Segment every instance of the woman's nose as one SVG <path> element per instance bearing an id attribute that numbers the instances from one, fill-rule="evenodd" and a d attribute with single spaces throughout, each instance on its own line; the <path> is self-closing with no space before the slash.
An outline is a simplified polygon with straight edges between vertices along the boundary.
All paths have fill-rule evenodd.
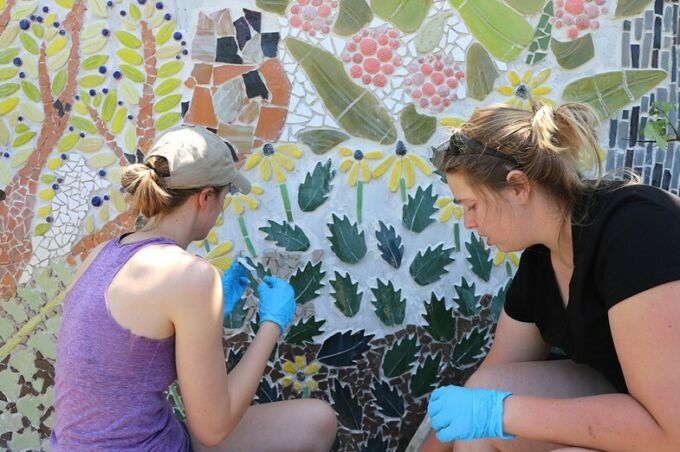
<path id="1" fill-rule="evenodd" d="M 465 214 L 464 212 L 464 225 L 466 229 L 472 229 L 477 227 L 477 224 L 474 218 L 474 215 L 470 214 L 466 212 Z"/>

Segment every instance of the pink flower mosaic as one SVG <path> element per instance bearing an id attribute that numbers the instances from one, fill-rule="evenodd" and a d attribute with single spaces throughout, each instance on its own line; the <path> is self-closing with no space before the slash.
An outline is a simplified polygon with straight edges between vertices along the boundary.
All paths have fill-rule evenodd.
<path id="1" fill-rule="evenodd" d="M 342 58 L 351 77 L 360 81 L 365 85 L 371 84 L 379 88 L 385 87 L 390 77 L 394 72 L 396 67 L 402 66 L 402 57 L 396 53 L 401 45 L 398 30 L 385 26 L 369 30 L 365 29 L 355 34 L 347 44 L 342 54 Z"/>
<path id="2" fill-rule="evenodd" d="M 458 98 L 457 94 L 458 88 L 464 77 L 464 73 L 459 63 L 450 56 L 445 56 L 440 52 L 421 57 L 407 66 L 409 74 L 404 81 L 406 92 L 420 108 L 426 108 L 434 112 L 441 112 Z"/>
<path id="3" fill-rule="evenodd" d="M 551 18 L 551 22 L 556 29 L 566 29 L 567 37 L 573 40 L 577 38 L 580 32 L 584 32 L 599 29 L 599 21 L 597 20 L 600 16 L 608 13 L 609 9 L 606 4 L 608 0 L 555 0 L 555 10 L 554 17 Z"/>
<path id="4" fill-rule="evenodd" d="M 300 29 L 309 35 L 314 36 L 318 33 L 325 34 L 329 33 L 334 20 L 334 16 L 339 4 L 338 0 L 295 0 L 292 5 L 289 12 L 289 23 L 291 27 Z"/>

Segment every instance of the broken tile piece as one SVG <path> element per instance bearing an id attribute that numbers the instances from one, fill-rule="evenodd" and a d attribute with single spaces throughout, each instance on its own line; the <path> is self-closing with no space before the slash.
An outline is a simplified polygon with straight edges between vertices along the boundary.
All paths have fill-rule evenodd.
<path id="1" fill-rule="evenodd" d="M 243 49 L 245 45 L 252 37 L 251 33 L 250 28 L 244 17 L 240 17 L 240 18 L 233 22 L 233 24 L 236 30 L 236 37 L 240 49 Z"/>
<path id="2" fill-rule="evenodd" d="M 244 8 L 244 15 L 246 20 L 250 25 L 256 32 L 260 33 L 261 29 L 261 13 L 256 11 L 249 10 Z"/>
<path id="3" fill-rule="evenodd" d="M 191 75 L 195 78 L 196 83 L 201 84 L 209 84 L 211 81 L 213 68 L 212 65 L 203 63 L 195 63 L 194 67 Z"/>
<path id="4" fill-rule="evenodd" d="M 258 72 L 259 71 L 250 71 L 242 75 L 246 88 L 246 93 L 249 98 L 260 97 L 264 99 L 268 99 L 269 95 L 267 89 L 262 80 Z"/>
<path id="5" fill-rule="evenodd" d="M 287 109 L 278 107 L 271 107 L 263 104 L 260 109 L 260 114 L 258 124 L 255 133 L 256 137 L 267 142 L 276 142 L 284 125 L 287 114 Z"/>
<path id="6" fill-rule="evenodd" d="M 256 66 L 250 65 L 226 64 L 228 65 L 223 65 L 215 66 L 213 70 L 213 85 L 220 85 L 236 77 L 240 76 L 244 73 L 253 70 Z"/>
<path id="7" fill-rule="evenodd" d="M 277 54 L 279 39 L 280 41 L 280 36 L 279 32 L 267 32 L 261 34 L 261 45 L 263 53 L 265 57 L 276 58 Z"/>
<path id="8" fill-rule="evenodd" d="M 286 75 L 284 67 L 279 60 L 273 59 L 268 59 L 265 63 L 260 66 L 259 70 L 260 74 L 264 81 L 268 90 L 271 95 L 270 103 L 275 105 L 288 106 L 291 93 L 291 85 Z"/>
<path id="9" fill-rule="evenodd" d="M 189 109 L 185 117 L 185 122 L 191 124 L 202 125 L 208 127 L 217 127 L 217 119 L 215 113 L 211 94 L 209 89 L 198 86 L 194 88 L 192 100 L 190 104 Z"/>
<path id="10" fill-rule="evenodd" d="M 239 64 L 243 63 L 241 56 L 238 54 L 239 50 L 237 46 L 236 40 L 232 35 L 227 37 L 221 37 L 217 38 L 215 57 L 214 61 L 218 62 Z"/>

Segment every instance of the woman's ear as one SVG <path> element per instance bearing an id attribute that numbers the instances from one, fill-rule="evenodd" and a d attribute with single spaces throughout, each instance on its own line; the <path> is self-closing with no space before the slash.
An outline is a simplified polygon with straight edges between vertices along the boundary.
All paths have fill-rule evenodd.
<path id="1" fill-rule="evenodd" d="M 507 173 L 506 179 L 508 186 L 512 192 L 513 196 L 520 202 L 526 202 L 531 194 L 531 184 L 528 177 L 522 170 L 514 169 Z"/>
<path id="2" fill-rule="evenodd" d="M 198 194 L 197 200 L 199 208 L 204 208 L 208 206 L 211 196 L 215 196 L 216 192 L 214 188 L 210 187 L 204 187 Z"/>

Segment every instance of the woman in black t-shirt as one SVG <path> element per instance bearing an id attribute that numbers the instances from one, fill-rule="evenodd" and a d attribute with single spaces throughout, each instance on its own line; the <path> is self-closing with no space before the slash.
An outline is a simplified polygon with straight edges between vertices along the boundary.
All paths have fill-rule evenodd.
<path id="1" fill-rule="evenodd" d="M 585 181 L 581 173 L 581 161 L 594 161 L 600 170 L 599 149 L 593 129 L 597 119 L 589 107 L 579 104 L 568 104 L 555 108 L 537 105 L 532 112 L 501 106 L 481 108 L 438 150 L 438 167 L 445 172 L 454 198 L 464 206 L 465 226 L 475 230 L 503 252 L 525 250 L 498 323 L 495 340 L 487 357 L 463 387 L 447 386 L 434 390 L 427 410 L 437 438 L 430 436 L 421 450 L 492 451 L 596 450 L 627 451 L 680 451 L 680 211 L 680 198 L 657 188 L 635 184 Z M 562 348 L 568 359 L 547 360 L 550 347 Z"/>

